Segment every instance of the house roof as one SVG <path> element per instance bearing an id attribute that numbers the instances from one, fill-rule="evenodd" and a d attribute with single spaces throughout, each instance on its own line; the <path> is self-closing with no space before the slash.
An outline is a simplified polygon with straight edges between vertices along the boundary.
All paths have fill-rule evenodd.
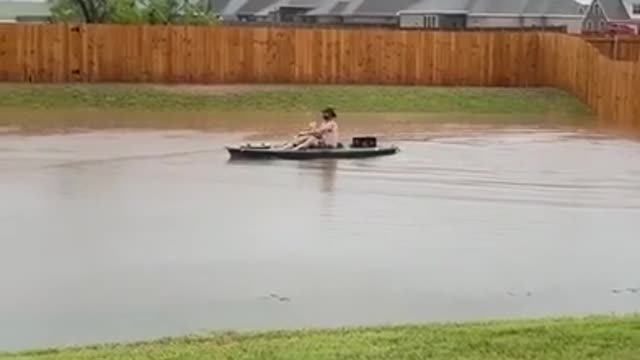
<path id="1" fill-rule="evenodd" d="M 522 15 L 538 15 L 542 14 L 555 15 L 583 15 L 584 13 L 585 5 L 581 4 L 574 0 L 529 0 L 523 11 Z"/>
<path id="2" fill-rule="evenodd" d="M 275 11 L 282 7 L 290 7 L 303 8 L 311 10 L 323 4 L 327 0 L 279 0 L 272 4 L 271 4 L 257 12 L 257 14 L 262 15 L 268 15 L 270 12 Z"/>
<path id="3" fill-rule="evenodd" d="M 608 19 L 613 20 L 626 20 L 631 19 L 624 4 L 622 0 L 599 0 L 601 6 L 604 11 L 604 13 Z"/>
<path id="4" fill-rule="evenodd" d="M 285 4 L 282 6 L 301 7 L 314 8 L 320 6 L 325 3 L 326 3 L 326 0 L 285 0 Z"/>
<path id="5" fill-rule="evenodd" d="M 537 1 L 528 1 L 522 11 L 523 13 L 528 14 L 541 14 L 545 12 L 549 6 L 549 3 L 554 1 L 544 0 L 539 0 Z"/>
<path id="6" fill-rule="evenodd" d="M 583 15 L 585 11 L 588 6 L 580 3 L 574 0 L 547 0 L 548 5 L 544 13 L 551 14 L 576 15 Z"/>
<path id="7" fill-rule="evenodd" d="M 581 15 L 583 6 L 575 0 L 226 0 L 228 4 L 223 13 L 241 13 L 264 14 L 284 6 L 303 7 L 311 9 L 305 14 L 315 16 L 321 15 L 358 16 L 384 16 L 395 15 L 399 13 L 467 13 L 478 16 L 489 15 L 506 16 L 537 15 L 562 15 L 577 16 Z M 623 0 L 600 0 L 604 2 L 620 2 Z"/>
<path id="8" fill-rule="evenodd" d="M 242 14 L 254 14 L 260 12 L 266 8 L 273 5 L 280 0 L 248 0 L 238 8 L 235 12 Z"/>
<path id="9" fill-rule="evenodd" d="M 419 0 L 404 10 L 399 11 L 402 13 L 467 13 L 471 5 L 474 0 Z"/>
<path id="10" fill-rule="evenodd" d="M 414 3 L 417 0 L 362 0 L 358 1 L 354 1 L 359 4 L 348 14 L 357 15 L 394 15 L 401 10 L 405 9 Z M 349 5 L 344 9 L 348 12 Z"/>
<path id="11" fill-rule="evenodd" d="M 335 3 L 328 12 L 330 14 L 338 14 L 342 13 L 348 4 L 348 2 L 346 1 L 339 1 Z"/>
<path id="12" fill-rule="evenodd" d="M 521 14 L 524 10 L 529 1 L 530 0 L 476 0 L 472 5 L 470 9 L 470 13 L 475 14 Z M 532 0 L 537 1 L 539 0 Z"/>
<path id="13" fill-rule="evenodd" d="M 223 11 L 228 5 L 231 1 L 232 0 L 208 0 L 208 2 L 211 6 L 214 12 L 219 13 Z"/>
<path id="14" fill-rule="evenodd" d="M 345 10 L 349 3 L 349 0 L 326 0 L 319 6 L 312 10 L 307 13 L 307 15 L 335 15 L 333 16 L 341 15 Z"/>
<path id="15" fill-rule="evenodd" d="M 489 14 L 506 15 L 581 15 L 584 6 L 574 0 L 421 0 L 416 2 L 399 13 L 469 13 L 473 15 L 491 15 Z"/>
<path id="16" fill-rule="evenodd" d="M 45 2 L 27 1 L 13 1 L 2 0 L 0 3 L 0 20 L 14 20 L 18 17 L 27 16 L 45 17 L 51 15 L 49 4 Z"/>
<path id="17" fill-rule="evenodd" d="M 515 15 L 525 16 L 530 15 L 544 15 L 551 16 L 555 15 L 566 16 L 583 16 L 585 6 L 575 0 L 476 0 L 470 11 L 473 14 L 488 14 Z"/>

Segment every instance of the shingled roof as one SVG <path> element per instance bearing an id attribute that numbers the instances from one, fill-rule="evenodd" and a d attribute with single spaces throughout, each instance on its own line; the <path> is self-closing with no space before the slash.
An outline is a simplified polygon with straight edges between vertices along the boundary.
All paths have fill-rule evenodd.
<path id="1" fill-rule="evenodd" d="M 610 20 L 629 20 L 630 17 L 624 4 L 622 0 L 598 0 L 601 6 L 605 16 Z"/>
<path id="2" fill-rule="evenodd" d="M 530 0 L 523 11 L 524 14 L 545 14 L 568 15 L 578 15 L 582 13 L 585 6 L 573 0 L 538 0 L 536 1 Z"/>
<path id="3" fill-rule="evenodd" d="M 395 15 L 399 11 L 405 9 L 413 4 L 416 0 L 365 0 L 360 2 L 359 6 L 355 7 L 350 14 L 359 15 Z"/>
<path id="4" fill-rule="evenodd" d="M 305 7 L 311 9 L 306 15 L 361 16 L 391 16 L 401 13 L 459 13 L 479 16 L 492 14 L 505 16 L 542 15 L 582 15 L 584 6 L 574 0 L 228 0 L 227 11 L 234 7 L 234 3 L 237 9 L 233 12 L 245 14 L 247 13 L 262 14 L 284 6 Z M 605 11 L 610 7 L 612 12 L 618 13 L 619 7 L 614 6 L 622 0 L 602 0 L 604 9 L 604 3 L 609 3 Z M 241 6 L 236 5 L 243 1 Z"/>
<path id="5" fill-rule="evenodd" d="M 476 0 L 472 5 L 470 9 L 470 13 L 475 14 L 521 14 L 524 10 L 530 0 Z M 537 2 L 538 0 L 532 0 Z"/>
<path id="6" fill-rule="evenodd" d="M 551 14 L 556 15 L 581 15 L 583 11 L 584 6 L 574 0 L 420 0 L 415 2 L 405 10 L 401 10 L 400 13 L 464 13 L 472 15 L 488 15 L 492 14 L 501 15 L 516 15 L 514 16 Z"/>

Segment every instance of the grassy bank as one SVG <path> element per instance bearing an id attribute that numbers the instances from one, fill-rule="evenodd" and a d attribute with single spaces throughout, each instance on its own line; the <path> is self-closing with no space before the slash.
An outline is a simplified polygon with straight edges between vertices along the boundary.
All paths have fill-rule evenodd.
<path id="1" fill-rule="evenodd" d="M 623 360 L 640 359 L 640 316 L 604 317 L 574 318 L 528 321 L 511 321 L 480 323 L 326 330 L 240 334 L 232 333 L 198 337 L 167 339 L 149 342 L 76 348 L 46 350 L 0 355 L 0 359 L 49 359 L 53 360 L 72 359 L 131 359 L 135 360 L 168 359 L 378 359 L 478 359 L 534 359 L 547 360 L 562 359 L 573 360 L 596 359 Z"/>
<path id="2" fill-rule="evenodd" d="M 80 108 L 171 111 L 315 111 L 327 105 L 335 106 L 339 111 L 346 112 L 476 113 L 483 114 L 553 114 L 584 115 L 588 113 L 586 106 L 567 93 L 553 89 L 463 88 L 344 86 L 256 86 L 248 85 L 228 86 L 165 86 L 143 85 L 52 85 L 0 84 L 0 108 L 25 109 L 71 109 Z"/>

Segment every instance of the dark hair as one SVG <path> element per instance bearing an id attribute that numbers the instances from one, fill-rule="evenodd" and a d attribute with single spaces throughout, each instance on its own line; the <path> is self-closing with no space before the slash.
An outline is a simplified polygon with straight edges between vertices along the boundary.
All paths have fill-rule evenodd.
<path id="1" fill-rule="evenodd" d="M 329 118 L 336 118 L 337 116 L 336 112 L 335 111 L 332 107 L 326 107 L 326 108 L 322 110 L 322 112 L 323 114 L 328 115 Z"/>

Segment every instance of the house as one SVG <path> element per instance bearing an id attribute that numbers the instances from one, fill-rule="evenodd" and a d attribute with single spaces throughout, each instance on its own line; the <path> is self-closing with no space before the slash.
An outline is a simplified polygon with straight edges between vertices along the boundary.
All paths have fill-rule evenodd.
<path id="1" fill-rule="evenodd" d="M 309 22 L 321 24 L 343 24 L 343 14 L 347 11 L 350 4 L 350 0 L 327 0 L 321 5 L 305 14 L 306 17 L 313 20 L 307 21 Z"/>
<path id="2" fill-rule="evenodd" d="M 323 4 L 304 15 L 311 20 L 307 22 L 322 24 L 366 25 L 398 27 L 398 19 L 397 12 L 412 4 L 416 0 L 396 0 L 392 1 L 376 0 L 326 0 Z"/>
<path id="3" fill-rule="evenodd" d="M 49 4 L 45 2 L 27 1 L 0 0 L 0 23 L 31 22 L 49 22 L 51 15 Z"/>
<path id="4" fill-rule="evenodd" d="M 422 0 L 413 4 L 407 8 L 398 12 L 400 26 L 407 28 L 440 28 L 444 29 L 463 28 L 467 28 L 467 20 L 471 6 L 474 0 Z"/>
<path id="5" fill-rule="evenodd" d="M 264 9 L 276 3 L 279 0 L 232 0 L 223 8 L 221 15 L 223 20 L 247 22 L 266 21 L 271 20 L 266 16 L 258 14 Z"/>
<path id="6" fill-rule="evenodd" d="M 250 21 L 307 23 L 328 24 L 348 24 L 361 25 L 398 26 L 397 12 L 413 3 L 416 0 L 274 0 L 230 0 L 222 12 L 222 19 L 229 21 Z"/>
<path id="7" fill-rule="evenodd" d="M 286 23 L 293 23 L 308 22 L 312 19 L 303 15 L 322 5 L 327 0 L 279 0 L 263 9 L 256 14 L 266 16 L 273 22 Z"/>
<path id="8" fill-rule="evenodd" d="M 231 0 L 207 0 L 206 5 L 207 3 L 207 9 L 216 14 L 217 14 L 221 13 L 223 9 L 227 7 Z"/>
<path id="9" fill-rule="evenodd" d="M 640 22 L 640 0 L 594 0 L 589 6 L 582 24 L 582 31 L 586 33 L 592 33 L 596 32 L 601 33 L 606 32 L 615 27 L 632 27 L 637 35 Z"/>
<path id="10" fill-rule="evenodd" d="M 228 4 L 223 11 L 223 18 L 244 21 L 265 21 L 269 22 L 387 26 L 409 28 L 439 28 L 443 29 L 462 28 L 538 27 L 566 26 L 570 32 L 580 32 L 587 7 L 573 0 L 227 0 Z"/>
<path id="11" fill-rule="evenodd" d="M 401 27 L 450 28 L 509 28 L 566 26 L 569 32 L 576 33 L 580 32 L 584 15 L 586 11 L 585 6 L 573 0 L 422 0 L 405 9 L 398 12 Z"/>
<path id="12" fill-rule="evenodd" d="M 351 0 L 346 3 L 340 15 L 342 19 L 342 23 L 349 25 L 366 25 L 389 26 L 397 27 L 399 24 L 399 19 L 397 15 L 398 11 L 406 8 L 412 4 L 416 0 Z"/>
<path id="13" fill-rule="evenodd" d="M 511 1 L 507 0 L 498 1 L 494 0 L 477 0 L 471 10 L 469 22 L 469 27 L 537 27 L 566 26 L 569 33 L 580 33 L 582 21 L 586 12 L 586 7 L 574 0 L 515 0 Z M 505 2 L 510 4 L 510 6 L 502 6 Z"/>

